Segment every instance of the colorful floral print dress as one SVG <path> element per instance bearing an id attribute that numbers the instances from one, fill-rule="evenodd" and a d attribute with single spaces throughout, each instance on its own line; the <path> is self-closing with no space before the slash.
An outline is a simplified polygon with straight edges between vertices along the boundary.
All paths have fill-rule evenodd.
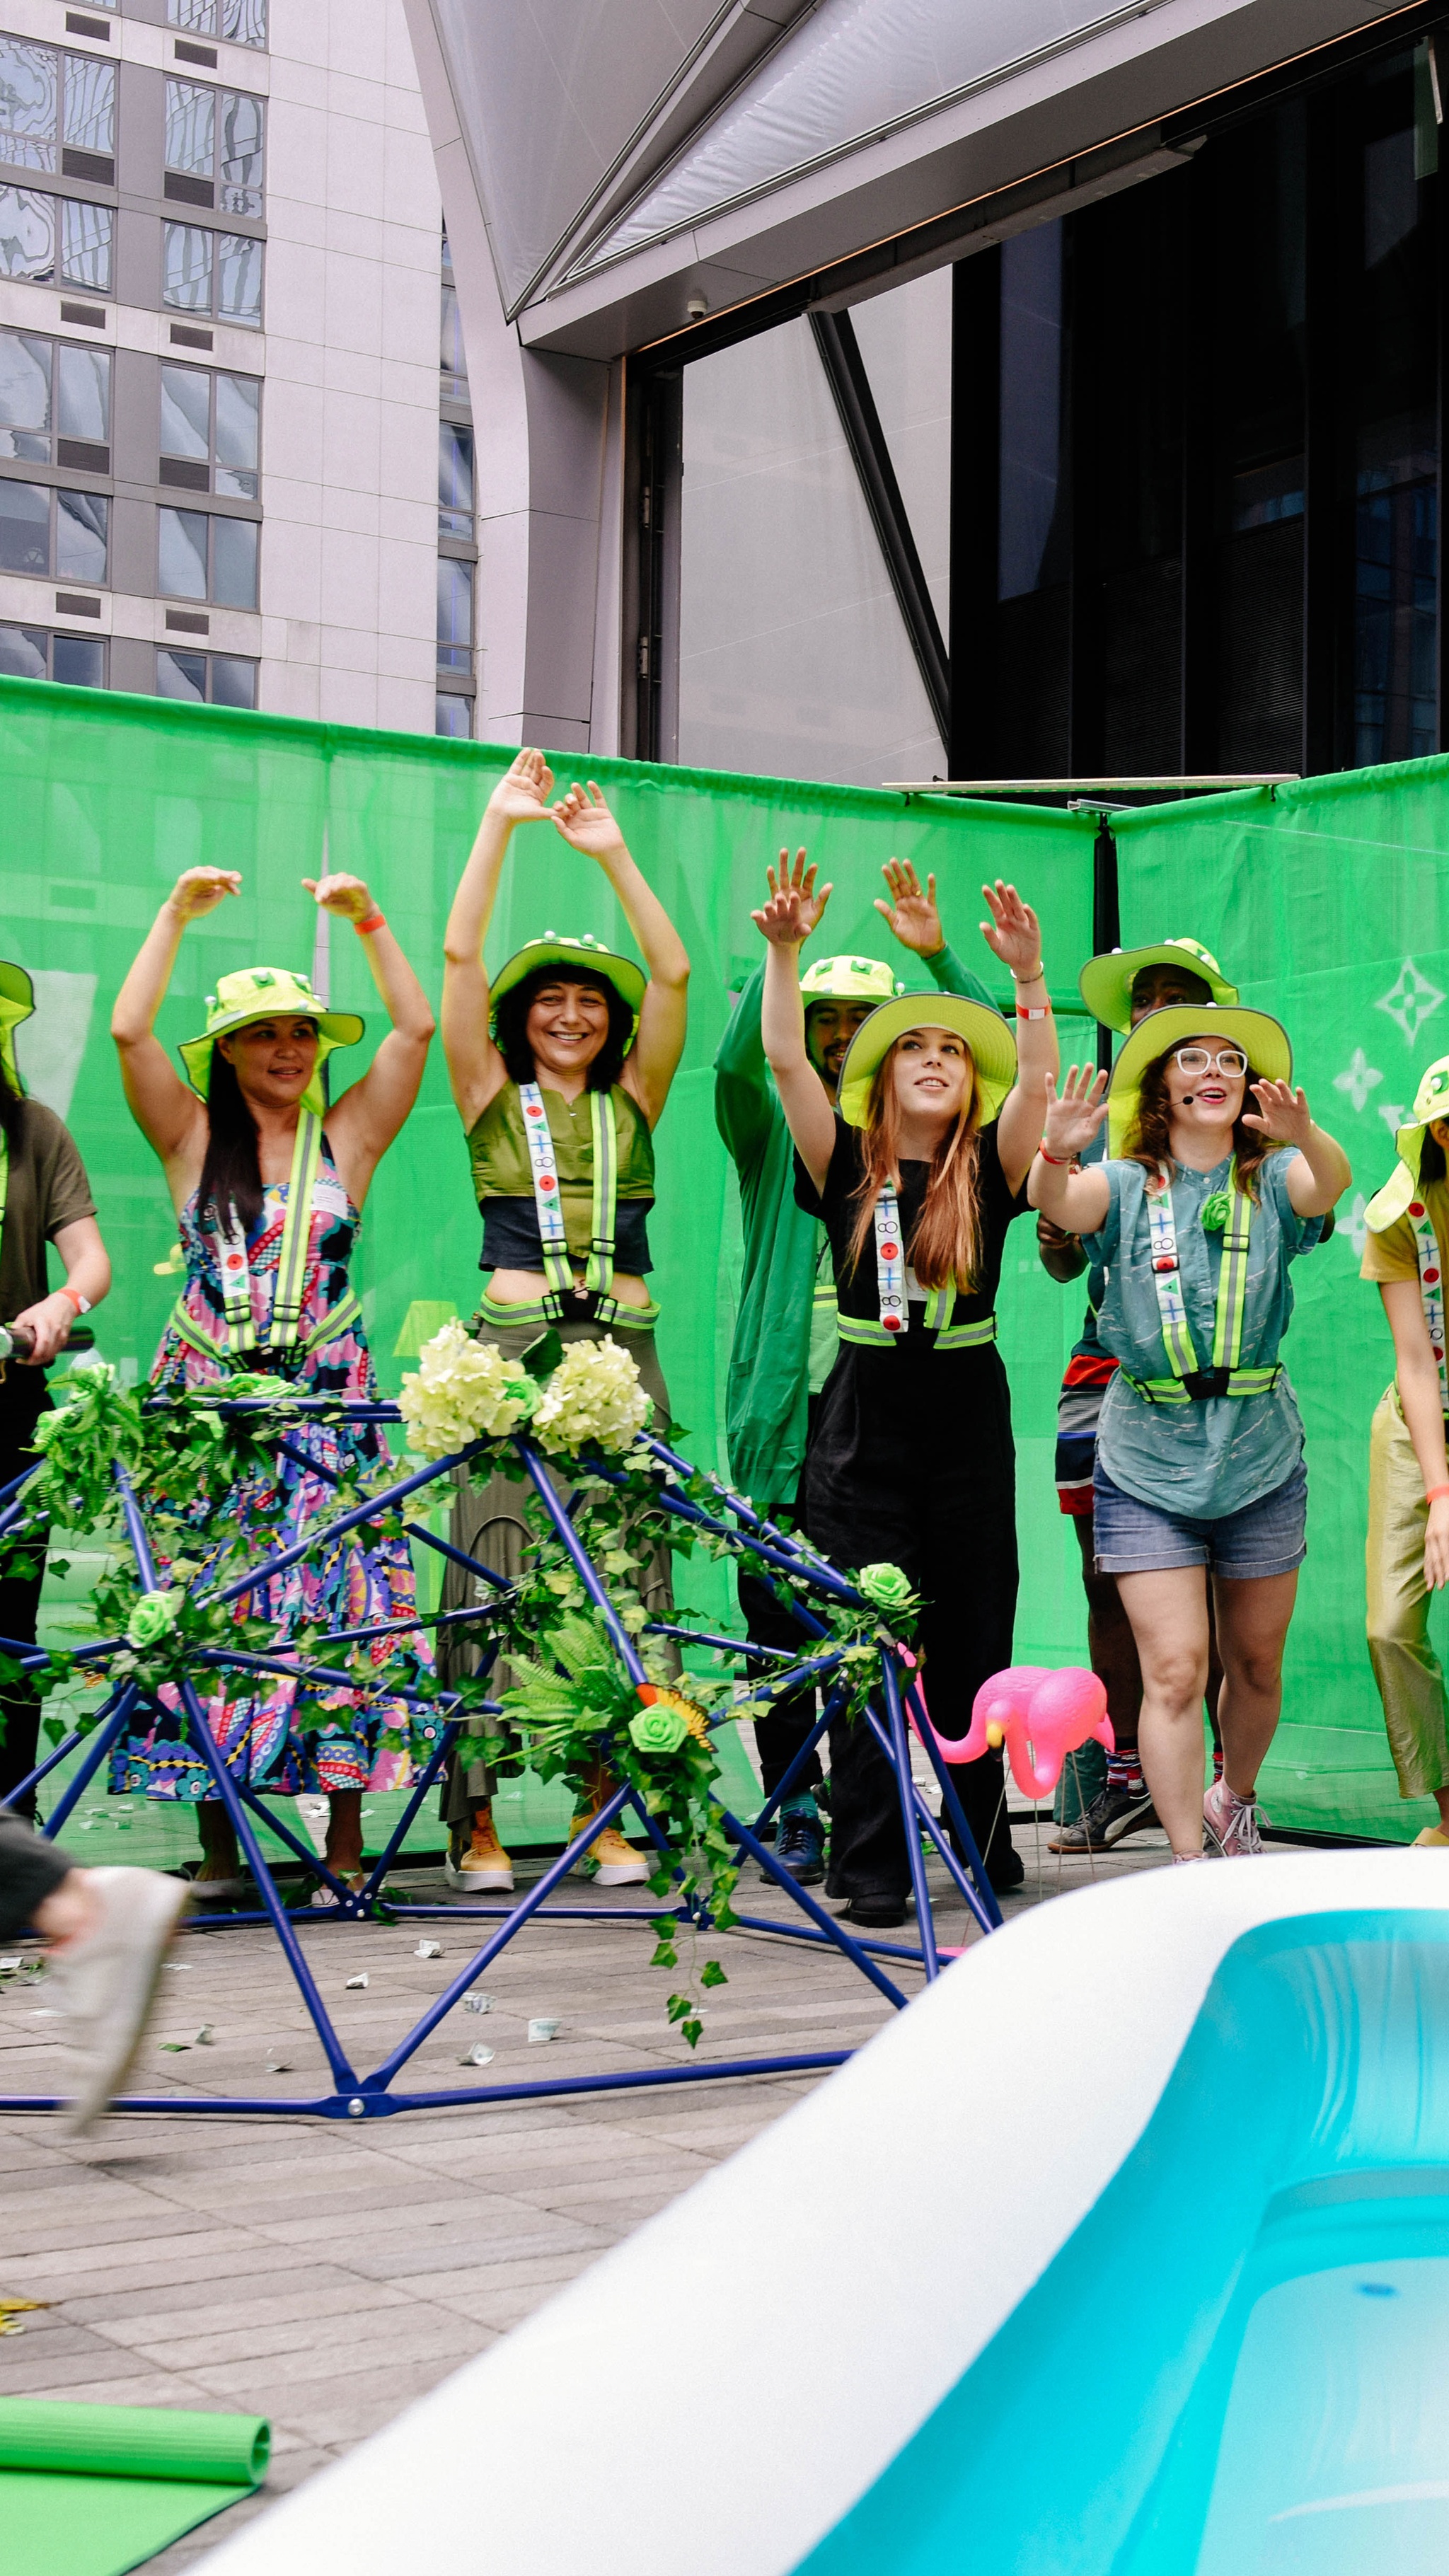
<path id="1" fill-rule="evenodd" d="M 233 1771 L 254 1787 L 275 1793 L 403 1789 L 432 1754 L 442 1719 L 397 1697 L 364 1698 L 344 1688 L 327 1690 L 276 1677 L 256 1698 L 203 1697 L 208 1722 Z M 238 1603 L 236 1615 L 270 1618 L 279 1647 L 304 1624 L 345 1631 L 409 1615 L 415 1605 L 415 1582 L 408 1544 L 364 1527 L 303 1560 Z M 336 1514 L 327 1476 L 283 1457 L 275 1477 L 258 1466 L 227 1491 L 225 1547 L 241 1535 L 254 1562 L 294 1545 L 316 1517 Z M 344 1299 L 361 1219 L 340 1181 L 325 1140 L 312 1203 L 299 1346 Z M 110 1787 L 160 1800 L 200 1801 L 211 1788 L 204 1764 L 178 1720 L 173 1692 L 146 1731 L 120 1741 L 112 1758 Z M 378 1389 L 360 1319 L 314 1351 L 288 1353 L 286 1377 L 300 1392 L 367 1401 Z M 181 1299 L 192 1322 L 213 1342 L 226 1340 L 218 1236 L 211 1223 L 200 1224 L 194 1196 L 180 1218 L 188 1280 Z M 372 1466 L 389 1453 L 377 1425 L 308 1425 L 288 1441 L 333 1474 Z M 287 1185 L 267 1186 L 260 1222 L 247 1241 L 253 1312 L 259 1333 L 268 1322 L 286 1212 Z M 215 1384 L 229 1374 L 226 1365 L 195 1350 L 171 1321 L 163 1338 L 150 1382 L 159 1390 L 179 1393 Z M 214 1504 L 196 1508 L 197 1553 L 205 1559 Z M 382 1637 L 364 1649 L 381 1675 L 395 1649 Z M 239 1361 L 241 1368 L 277 1367 L 277 1360 L 257 1351 Z M 404 1644 L 431 1661 L 424 1637 L 415 1632 Z"/>

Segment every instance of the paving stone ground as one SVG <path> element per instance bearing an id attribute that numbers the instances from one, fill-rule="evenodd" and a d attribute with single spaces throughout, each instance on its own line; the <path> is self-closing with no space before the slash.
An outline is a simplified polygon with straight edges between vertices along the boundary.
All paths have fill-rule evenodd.
<path id="1" fill-rule="evenodd" d="M 0 2394 L 263 2412 L 275 2429 L 271 2498 L 340 2456 L 516 2322 L 795 2102 L 817 2077 L 792 2075 L 412 2113 L 356 2125 L 296 2117 L 187 2114 L 109 2117 L 86 2142 L 66 2143 L 43 2115 L 0 2115 L 0 2293 L 50 2303 L 0 2342 Z M 654 1941 L 646 1926 L 577 1923 L 531 1929 L 487 1971 L 488 2015 L 453 2010 L 415 2060 L 418 2088 L 686 2063 L 663 2012 L 672 1977 L 647 1965 Z M 185 1936 L 164 1987 L 136 2084 L 187 2101 L 238 2094 L 280 2098 L 324 2085 L 323 2057 L 271 1934 L 239 1927 Z M 890 2007 L 836 1952 L 756 1933 L 717 1941 L 730 1982 L 712 1994 L 700 2059 L 853 2049 L 889 2018 Z M 475 1950 L 479 1935 L 460 1919 L 385 1925 L 318 1925 L 301 1937 L 328 2008 L 357 2066 L 375 2064 Z M 0 2092 L 63 2087 L 63 2059 L 43 1993 L 26 1982 L 0 1990 Z M 1015 1826 L 1028 1877 L 1007 1915 L 1089 1881 L 1162 1864 L 1166 1839 L 1146 1832 L 1095 1863 L 1059 1861 L 1030 1822 Z M 154 2576 L 176 2576 L 266 2501 L 259 2497 L 150 2561 Z M 937 1866 L 929 1872 L 944 1944 L 976 1937 Z M 750 1878 L 735 1899 L 748 1912 L 783 1919 L 789 1902 Z M 458 2063 L 480 2038 L 497 2051 L 486 2074 Z M 551 2044 L 527 2042 L 529 2018 L 559 2019 Z M 418 1874 L 417 1897 L 447 1901 L 441 1877 Z M 191 2042 L 205 2024 L 213 2041 L 169 2054 L 163 2041 Z M 441 1959 L 415 1957 L 419 1937 L 440 1940 Z"/>

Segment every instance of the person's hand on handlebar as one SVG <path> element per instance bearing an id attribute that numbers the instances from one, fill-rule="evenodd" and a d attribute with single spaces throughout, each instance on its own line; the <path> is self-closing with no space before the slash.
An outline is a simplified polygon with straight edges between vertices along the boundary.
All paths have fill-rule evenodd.
<path id="1" fill-rule="evenodd" d="M 54 1361 L 66 1346 L 77 1318 L 73 1301 L 63 1292 L 57 1291 L 24 1310 L 13 1319 L 10 1329 L 24 1328 L 33 1338 L 34 1348 L 23 1358 L 15 1353 L 17 1364 L 29 1367 L 43 1367 Z"/>

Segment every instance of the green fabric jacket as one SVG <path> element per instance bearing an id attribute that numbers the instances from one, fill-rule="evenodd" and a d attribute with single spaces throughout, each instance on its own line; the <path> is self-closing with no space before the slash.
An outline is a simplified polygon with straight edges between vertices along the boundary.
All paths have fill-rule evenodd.
<path id="1" fill-rule="evenodd" d="M 739 1304 L 727 1382 L 727 1435 L 733 1484 L 760 1509 L 772 1513 L 794 1500 L 806 1446 L 810 1331 L 817 1248 L 816 1221 L 795 1203 L 793 1145 L 763 1049 L 761 1026 L 764 968 L 763 961 L 740 994 L 715 1060 L 715 1123 L 738 1172 L 743 1226 L 743 1262 Z M 993 1006 L 985 987 L 945 944 L 932 958 L 920 960 L 939 988 Z"/>

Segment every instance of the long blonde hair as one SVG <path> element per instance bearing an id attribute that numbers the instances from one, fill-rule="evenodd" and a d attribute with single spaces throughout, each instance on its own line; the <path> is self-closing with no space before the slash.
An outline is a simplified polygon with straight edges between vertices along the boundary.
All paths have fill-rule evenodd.
<path id="1" fill-rule="evenodd" d="M 970 1099 L 932 1157 L 923 1207 L 906 1253 L 919 1284 L 928 1291 L 952 1284 L 965 1293 L 976 1284 L 980 1250 L 977 1191 L 981 1092 L 974 1059 L 967 1050 L 973 1078 Z M 898 1188 L 901 1112 L 892 1076 L 899 1039 L 889 1049 L 874 1073 L 863 1140 L 864 1172 L 856 1191 L 857 1214 L 849 1251 L 852 1268 L 858 1266 L 872 1233 L 874 1208 L 883 1186 Z"/>

